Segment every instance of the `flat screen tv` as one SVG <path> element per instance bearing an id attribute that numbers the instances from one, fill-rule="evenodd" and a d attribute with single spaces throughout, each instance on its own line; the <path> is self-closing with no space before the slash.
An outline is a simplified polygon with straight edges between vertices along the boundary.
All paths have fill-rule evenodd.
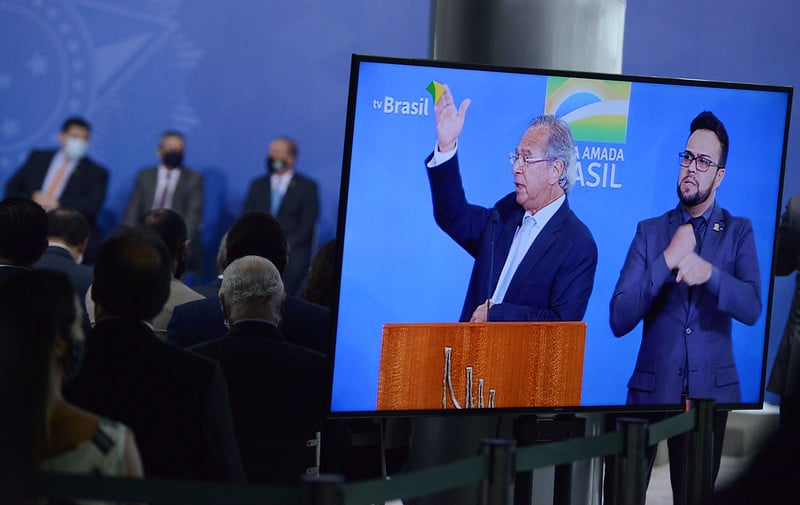
<path id="1" fill-rule="evenodd" d="M 487 413 L 527 413 L 683 409 L 681 392 L 697 388 L 725 392 L 715 399 L 720 408 L 753 409 L 762 407 L 766 350 L 770 321 L 774 243 L 781 212 L 781 195 L 792 95 L 790 87 L 739 83 L 497 67 L 355 55 L 352 59 L 338 225 L 340 276 L 334 307 L 330 417 Z M 508 224 L 518 203 L 527 206 L 537 195 L 516 183 L 537 180 L 546 190 L 571 162 L 566 158 L 557 162 L 522 141 L 532 120 L 547 114 L 568 127 L 574 142 L 574 181 L 566 198 L 538 232 L 527 255 L 543 240 L 551 245 L 536 253 L 541 284 L 511 281 L 506 295 L 489 308 L 489 323 L 467 323 L 475 307 L 464 300 L 491 298 L 521 222 Z M 682 190 L 695 207 L 714 185 L 716 190 L 701 239 L 707 248 L 693 252 L 685 228 L 670 255 L 670 266 L 664 253 L 683 221 L 678 195 Z M 427 159 L 437 146 L 436 108 L 440 101 L 463 119 L 456 147 L 457 172 L 450 161 L 429 169 Z M 512 394 L 529 387 L 560 388 L 556 372 L 566 366 L 577 395 L 561 401 L 520 399 Z M 690 123 L 706 110 L 723 124 L 729 138 L 727 160 L 721 159 L 720 133 L 713 133 L 716 145 L 701 135 L 690 141 Z M 497 320 L 573 320 L 568 324 L 537 324 L 547 338 L 537 344 L 529 326 Z M 399 390 L 412 394 L 431 390 L 435 403 L 394 403 Z M 515 379 L 498 385 L 490 367 L 516 366 Z M 611 303 L 627 257 L 626 302 Z M 502 310 L 512 291 L 528 290 L 511 310 Z M 572 349 L 578 354 L 578 369 L 567 363 Z M 563 336 L 564 328 L 577 330 L 578 341 Z M 581 225 L 557 216 L 569 210 Z M 444 210 L 434 210 L 434 190 Z M 441 340 L 427 338 L 439 332 L 450 333 Z M 677 276 L 695 279 L 691 288 Z M 463 208 L 459 185 L 469 206 Z M 438 170 L 450 171 L 445 175 L 428 176 Z M 395 369 L 382 369 L 393 359 Z"/>

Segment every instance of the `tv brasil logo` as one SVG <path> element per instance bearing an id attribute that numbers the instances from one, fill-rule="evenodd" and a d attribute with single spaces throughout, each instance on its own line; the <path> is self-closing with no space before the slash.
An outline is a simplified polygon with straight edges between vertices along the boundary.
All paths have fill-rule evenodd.
<path id="1" fill-rule="evenodd" d="M 428 116 L 430 113 L 430 98 L 422 97 L 414 101 L 404 100 L 396 97 L 386 96 L 382 99 L 374 99 L 372 105 L 375 110 L 380 110 L 385 114 L 408 116 Z"/>
<path id="2" fill-rule="evenodd" d="M 431 98 L 423 96 L 416 100 L 405 100 L 390 96 L 384 96 L 384 99 L 374 99 L 372 103 L 373 109 L 380 110 L 385 114 L 409 116 L 429 116 L 430 112 L 430 102 Z M 432 81 L 426 88 L 433 99 L 433 103 L 436 104 L 444 91 L 444 87 L 438 81 Z"/>

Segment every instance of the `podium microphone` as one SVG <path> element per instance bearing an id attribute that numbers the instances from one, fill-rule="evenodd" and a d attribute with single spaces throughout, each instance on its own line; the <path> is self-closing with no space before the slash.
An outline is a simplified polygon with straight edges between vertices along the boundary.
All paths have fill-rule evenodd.
<path id="1" fill-rule="evenodd" d="M 497 209 L 493 207 L 490 214 L 491 230 L 489 275 L 487 285 L 487 295 L 486 300 L 490 300 L 492 295 L 492 290 L 493 270 L 495 250 L 495 234 L 497 222 L 499 221 L 499 213 Z"/>

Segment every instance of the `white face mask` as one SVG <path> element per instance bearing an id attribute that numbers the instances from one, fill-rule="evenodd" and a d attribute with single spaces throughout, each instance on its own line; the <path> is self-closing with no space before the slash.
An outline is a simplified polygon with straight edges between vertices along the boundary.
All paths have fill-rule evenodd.
<path id="1" fill-rule="evenodd" d="M 85 156 L 88 151 L 89 146 L 88 141 L 81 138 L 71 137 L 66 140 L 64 151 L 70 158 L 76 160 L 81 158 Z"/>

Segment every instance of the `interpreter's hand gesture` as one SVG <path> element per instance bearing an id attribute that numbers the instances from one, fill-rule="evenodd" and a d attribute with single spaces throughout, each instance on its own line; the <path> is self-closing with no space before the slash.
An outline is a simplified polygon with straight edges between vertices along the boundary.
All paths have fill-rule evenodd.
<path id="1" fill-rule="evenodd" d="M 439 152 L 445 152 L 450 151 L 455 148 L 457 140 L 462 130 L 464 122 L 465 115 L 470 103 L 470 99 L 465 99 L 461 102 L 460 106 L 456 109 L 452 95 L 447 85 L 443 85 L 444 91 L 439 100 L 434 107 Z"/>
<path id="2" fill-rule="evenodd" d="M 696 244 L 694 230 L 691 224 L 687 223 L 678 227 L 671 240 L 670 244 L 664 252 L 664 256 L 667 266 L 672 270 L 676 269 L 687 255 L 693 252 Z"/>

